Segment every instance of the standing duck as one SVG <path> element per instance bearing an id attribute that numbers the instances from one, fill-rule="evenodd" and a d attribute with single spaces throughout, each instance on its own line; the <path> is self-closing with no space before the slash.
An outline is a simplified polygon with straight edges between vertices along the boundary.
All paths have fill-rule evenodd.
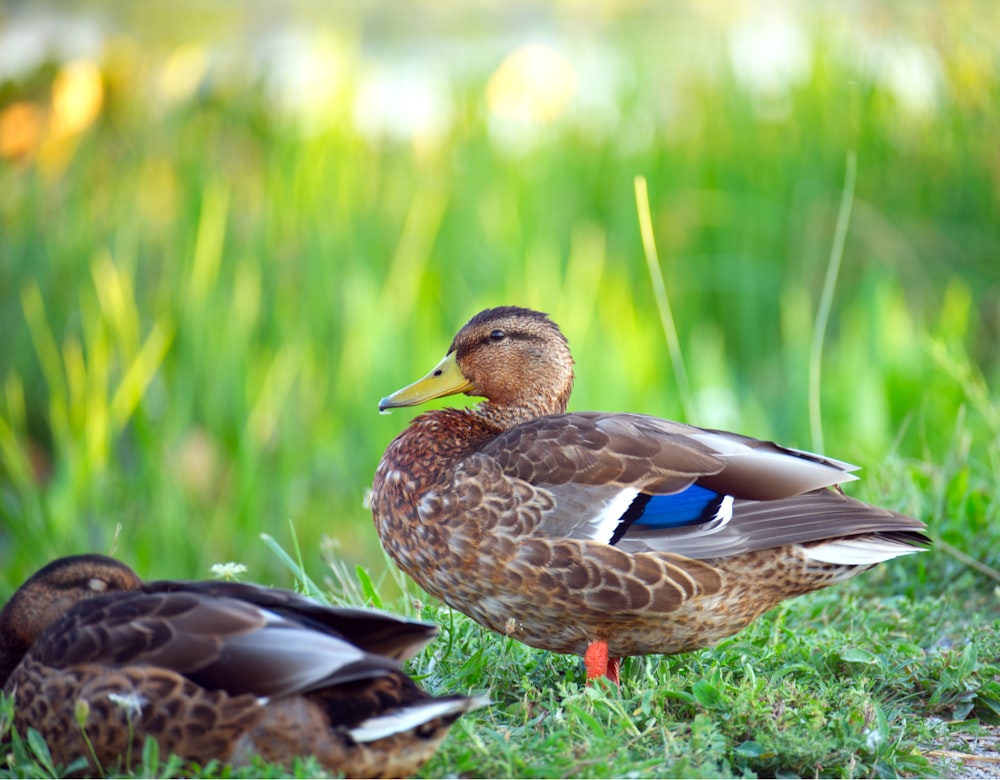
<path id="1" fill-rule="evenodd" d="M 544 313 L 507 305 L 478 313 L 457 333 L 445 357 L 427 376 L 381 400 L 380 412 L 458 393 L 487 399 L 471 409 L 438 409 L 418 416 L 386 449 L 374 477 L 372 504 L 375 527 L 388 554 L 426 591 L 492 630 L 545 650 L 584 656 L 588 679 L 603 676 L 616 681 L 621 656 L 680 653 L 710 645 L 733 634 L 780 601 L 846 580 L 880 562 L 923 549 L 929 542 L 921 521 L 849 498 L 838 487 L 856 467 L 836 460 L 740 435 L 637 414 L 566 411 L 575 375 L 567 338 Z"/>
<path id="2" fill-rule="evenodd" d="M 254 755 L 288 766 L 296 756 L 314 755 L 328 772 L 368 777 L 412 775 L 433 753 L 459 715 L 484 702 L 464 696 L 430 697 L 400 670 L 400 661 L 414 654 L 436 634 L 436 627 L 371 610 L 328 607 L 291 592 L 232 582 L 143 582 L 131 569 L 113 558 L 90 554 L 57 559 L 29 577 L 0 612 L 0 686 L 15 699 L 15 729 L 35 728 L 44 737 L 57 764 L 68 765 L 83 757 L 90 772 L 133 768 L 141 759 L 145 737 L 154 737 L 164 756 L 172 753 L 201 765 L 211 760 L 246 766 Z"/>

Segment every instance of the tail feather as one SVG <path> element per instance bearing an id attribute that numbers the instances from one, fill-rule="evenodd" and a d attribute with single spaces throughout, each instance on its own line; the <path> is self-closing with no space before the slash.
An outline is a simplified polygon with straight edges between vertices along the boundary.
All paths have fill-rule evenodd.
<path id="1" fill-rule="evenodd" d="M 923 551 L 929 540 L 921 534 L 898 534 L 876 534 L 865 536 L 842 538 L 804 547 L 805 554 L 815 560 L 834 564 L 867 566 L 890 560 L 897 557 Z"/>

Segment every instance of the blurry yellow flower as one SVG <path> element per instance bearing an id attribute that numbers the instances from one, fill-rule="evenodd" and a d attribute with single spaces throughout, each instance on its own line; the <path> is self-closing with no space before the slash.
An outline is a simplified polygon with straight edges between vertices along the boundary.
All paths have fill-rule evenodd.
<path id="1" fill-rule="evenodd" d="M 996 88 L 995 71 L 988 53 L 970 46 L 959 46 L 950 61 L 950 85 L 952 93 L 961 105 L 985 109 Z"/>
<path id="2" fill-rule="evenodd" d="M 208 55 L 206 49 L 201 46 L 188 45 L 180 47 L 172 51 L 163 66 L 158 80 L 159 90 L 164 99 L 173 104 L 189 99 L 196 91 L 204 80 L 208 67 Z"/>
<path id="3" fill-rule="evenodd" d="M 79 60 L 63 66 L 55 77 L 52 88 L 52 133 L 56 136 L 68 136 L 78 134 L 91 125 L 99 115 L 103 106 L 104 94 L 101 72 L 94 63 L 84 60 Z"/>
<path id="4" fill-rule="evenodd" d="M 489 80 L 486 91 L 487 101 L 491 112 L 499 119 L 542 124 L 549 123 L 560 116 L 570 104 L 576 90 L 576 77 L 573 67 L 562 55 L 550 48 L 537 44 L 531 44 L 516 50 L 504 60 Z"/>
<path id="5" fill-rule="evenodd" d="M 9 105 L 0 112 L 0 157 L 10 159 L 24 157 L 34 152 L 40 143 L 44 124 L 41 110 L 36 104 L 28 102 L 17 102 Z"/>

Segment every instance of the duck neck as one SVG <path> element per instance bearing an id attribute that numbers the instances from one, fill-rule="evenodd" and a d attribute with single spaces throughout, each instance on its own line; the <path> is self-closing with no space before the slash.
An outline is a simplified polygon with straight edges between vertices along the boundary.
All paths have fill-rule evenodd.
<path id="1" fill-rule="evenodd" d="M 536 402 L 520 404 L 505 403 L 501 405 L 493 404 L 487 400 L 469 410 L 479 419 L 501 430 L 506 430 L 545 415 L 566 412 L 566 403 L 540 403 Z"/>

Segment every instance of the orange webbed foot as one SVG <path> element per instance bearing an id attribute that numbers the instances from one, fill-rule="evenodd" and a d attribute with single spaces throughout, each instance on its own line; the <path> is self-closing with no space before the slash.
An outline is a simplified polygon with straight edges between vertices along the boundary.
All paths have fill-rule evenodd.
<path id="1" fill-rule="evenodd" d="M 620 665 L 621 659 L 617 657 L 610 657 L 608 645 L 605 640 L 596 640 L 589 645 L 584 655 L 584 661 L 588 683 L 597 678 L 604 677 L 616 684 L 620 684 Z"/>

